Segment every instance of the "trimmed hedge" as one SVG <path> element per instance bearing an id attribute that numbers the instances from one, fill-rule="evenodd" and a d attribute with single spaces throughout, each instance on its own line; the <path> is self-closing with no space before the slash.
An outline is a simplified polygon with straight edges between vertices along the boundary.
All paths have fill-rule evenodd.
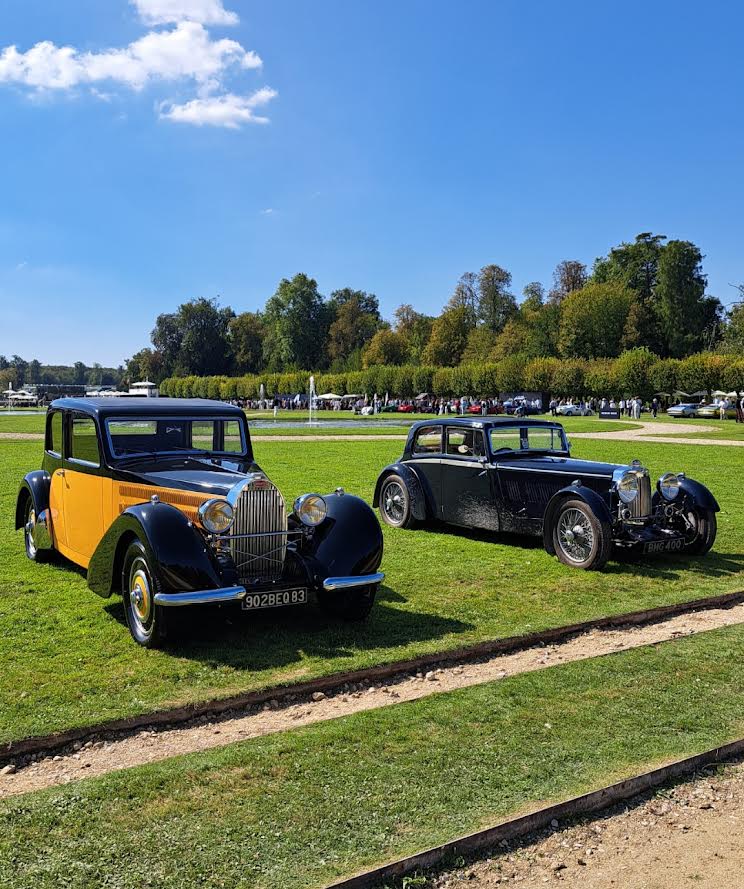
<path id="1" fill-rule="evenodd" d="M 700 390 L 744 391 L 744 356 L 702 352 L 684 359 L 661 359 L 643 347 L 625 352 L 616 359 L 585 360 L 548 358 L 527 359 L 521 356 L 511 356 L 498 363 L 465 364 L 458 367 L 394 366 L 373 366 L 365 370 L 334 374 L 318 372 L 315 376 L 316 392 L 321 393 L 385 395 L 396 398 L 412 398 L 422 393 L 444 396 L 494 397 L 500 392 L 530 391 L 545 392 L 560 397 L 615 397 L 639 395 L 647 399 L 657 392 L 673 393 L 677 389 L 690 393 Z M 251 375 L 237 377 L 175 377 L 162 380 L 160 391 L 164 396 L 224 399 L 259 399 L 263 383 L 265 397 L 286 396 L 308 391 L 310 371 Z"/>

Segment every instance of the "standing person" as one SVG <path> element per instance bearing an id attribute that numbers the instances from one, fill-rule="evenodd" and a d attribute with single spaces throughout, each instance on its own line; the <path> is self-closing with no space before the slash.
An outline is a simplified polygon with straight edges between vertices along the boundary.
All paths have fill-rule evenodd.
<path id="1" fill-rule="evenodd" d="M 721 420 L 727 419 L 727 411 L 729 407 L 729 403 L 727 398 L 723 398 L 719 403 L 719 415 Z"/>
<path id="2" fill-rule="evenodd" d="M 656 419 L 657 417 L 658 409 L 659 405 L 658 401 L 655 396 L 652 401 L 651 408 L 653 418 Z"/>
<path id="3" fill-rule="evenodd" d="M 626 407 L 626 402 L 624 398 L 621 398 L 619 402 L 619 406 L 620 416 L 624 416 Z"/>
<path id="4" fill-rule="evenodd" d="M 736 422 L 740 423 L 744 423 L 744 393 L 740 400 L 737 395 L 736 404 Z"/>

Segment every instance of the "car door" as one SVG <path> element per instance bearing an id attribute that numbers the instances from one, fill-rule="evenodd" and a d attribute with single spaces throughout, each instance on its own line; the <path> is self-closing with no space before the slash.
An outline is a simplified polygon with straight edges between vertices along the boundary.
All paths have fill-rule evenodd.
<path id="1" fill-rule="evenodd" d="M 63 505 L 67 555 L 74 561 L 86 567 L 103 534 L 104 528 L 104 490 L 107 480 L 101 472 L 101 451 L 96 421 L 91 417 L 79 412 L 68 412 L 65 440 L 65 458 L 63 462 Z"/>
<path id="2" fill-rule="evenodd" d="M 454 425 L 445 427 L 444 446 L 444 455 L 441 462 L 441 480 L 443 511 L 443 519 L 449 523 L 466 527 L 493 530 L 499 530 L 498 512 L 492 487 L 495 480 L 494 471 L 487 460 L 484 436 L 482 429 Z"/>
<path id="3" fill-rule="evenodd" d="M 431 508 L 433 517 L 438 519 L 442 517 L 441 480 L 442 441 L 443 427 L 439 423 L 420 427 L 416 432 L 411 447 L 410 463 L 420 480 Z"/>
<path id="4" fill-rule="evenodd" d="M 66 535 L 64 505 L 64 478 L 63 455 L 64 450 L 63 435 L 63 412 L 59 410 L 53 410 L 47 415 L 45 445 L 45 456 L 44 465 L 50 475 L 50 489 L 49 506 L 52 534 L 55 547 L 58 549 L 66 547 Z"/>

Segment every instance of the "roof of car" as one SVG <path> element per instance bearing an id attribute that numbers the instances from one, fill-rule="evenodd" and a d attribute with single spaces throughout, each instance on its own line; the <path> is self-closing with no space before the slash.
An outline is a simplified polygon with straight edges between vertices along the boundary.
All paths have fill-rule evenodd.
<path id="1" fill-rule="evenodd" d="M 61 398 L 53 401 L 49 407 L 78 411 L 103 418 L 122 415 L 153 416 L 241 416 L 243 412 L 241 408 L 219 401 L 206 399 L 128 397 L 114 397 L 97 398 Z"/>
<path id="2" fill-rule="evenodd" d="M 449 425 L 482 428 L 505 426 L 522 426 L 526 424 L 550 427 L 560 426 L 562 424 L 548 420 L 536 419 L 529 417 L 515 417 L 511 416 L 505 417 L 483 416 L 474 415 L 470 417 L 444 416 L 429 420 L 418 421 L 410 426 L 412 431 L 425 426 L 440 425 Z"/>

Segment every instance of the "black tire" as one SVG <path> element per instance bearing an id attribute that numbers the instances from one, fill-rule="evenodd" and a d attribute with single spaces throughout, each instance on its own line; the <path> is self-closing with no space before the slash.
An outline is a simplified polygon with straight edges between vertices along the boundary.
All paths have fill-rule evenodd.
<path id="1" fill-rule="evenodd" d="M 55 551 L 47 549 L 38 549 L 34 542 L 31 534 L 28 529 L 29 523 L 35 523 L 35 511 L 32 498 L 28 496 L 26 501 L 24 513 L 24 543 L 26 554 L 28 559 L 34 562 L 39 563 L 49 562 L 53 557 Z"/>
<path id="2" fill-rule="evenodd" d="M 704 555 L 711 549 L 715 541 L 717 533 L 717 521 L 715 512 L 711 510 L 690 507 L 685 510 L 688 521 L 695 525 L 689 541 L 685 543 L 685 552 L 691 555 Z"/>
<path id="3" fill-rule="evenodd" d="M 601 570 L 608 561 L 612 547 L 612 535 L 610 525 L 596 516 L 587 503 L 579 499 L 569 499 L 560 504 L 552 529 L 552 541 L 555 552 L 560 561 L 568 566 L 585 570 Z"/>
<path id="4" fill-rule="evenodd" d="M 405 482 L 399 475 L 392 473 L 384 479 L 380 489 L 379 502 L 379 509 L 382 520 L 389 526 L 397 528 L 409 528 L 413 526 L 414 522 L 411 509 L 410 494 Z"/>
<path id="5" fill-rule="evenodd" d="M 162 646 L 168 635 L 168 609 L 154 603 L 154 597 L 160 588 L 157 577 L 150 564 L 145 547 L 140 540 L 136 539 L 128 547 L 123 562 L 121 582 L 121 588 L 127 625 L 134 641 L 146 648 L 157 648 Z"/>
<path id="6" fill-rule="evenodd" d="M 318 601 L 321 608 L 325 613 L 349 622 L 361 622 L 367 618 L 373 606 L 378 588 L 377 584 L 349 590 L 331 591 L 322 590 L 318 596 Z"/>

